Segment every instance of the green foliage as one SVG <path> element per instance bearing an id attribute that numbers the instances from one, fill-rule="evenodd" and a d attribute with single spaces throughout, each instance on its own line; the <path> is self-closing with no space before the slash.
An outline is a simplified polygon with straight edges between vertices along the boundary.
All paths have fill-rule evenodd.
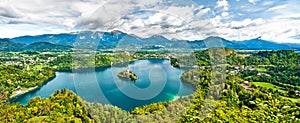
<path id="1" fill-rule="evenodd" d="M 37 43 L 33 43 L 29 45 L 27 45 L 25 49 L 27 50 L 34 51 L 67 51 L 71 50 L 72 47 L 70 46 L 61 45 L 57 44 L 53 44 L 48 42 L 35 42 Z"/>
<path id="2" fill-rule="evenodd" d="M 209 50 L 206 50 L 202 51 L 197 51 L 194 53 L 196 58 L 198 62 L 198 65 L 201 66 L 206 66 L 210 65 L 210 57 L 208 51 Z"/>
<path id="3" fill-rule="evenodd" d="M 170 58 L 171 65 L 174 67 L 180 67 L 177 59 L 172 57 L 173 58 Z"/>
<path id="4" fill-rule="evenodd" d="M 272 83 L 283 88 L 299 89 L 295 86 L 289 85 L 290 84 L 296 84 L 299 82 L 297 66 L 299 63 L 299 55 L 294 53 L 293 51 L 263 51 L 256 54 L 245 57 L 246 58 L 241 57 L 237 54 L 231 54 L 227 55 L 227 63 L 233 65 L 274 65 L 272 66 L 267 66 L 263 72 L 266 72 L 260 74 L 255 70 L 240 70 L 237 76 L 228 76 L 226 81 L 223 92 L 219 101 L 209 99 L 205 100 L 204 96 L 207 94 L 207 90 L 210 85 L 209 82 L 205 82 L 207 75 L 199 70 L 191 70 L 186 72 L 182 75 L 181 79 L 186 82 L 198 85 L 198 87 L 194 101 L 187 112 L 180 118 L 180 122 L 300 122 L 300 108 L 290 100 L 283 98 L 278 91 L 272 89 L 256 88 L 252 91 L 246 90 L 240 86 L 244 79 L 250 81 L 264 81 Z M 205 65 L 209 64 L 208 55 L 203 51 L 198 51 L 198 57 L 197 55 L 199 65 Z M 288 93 L 295 95 L 294 90 L 289 90 Z M 280 83 L 277 81 L 283 82 L 287 84 Z M 267 87 L 271 87 L 269 83 Z"/>
<path id="5" fill-rule="evenodd" d="M 288 97 L 295 95 L 295 91 L 299 89 L 299 77 L 300 73 L 299 56 L 292 51 L 261 51 L 255 54 L 242 56 L 231 49 L 212 48 L 207 50 L 197 51 L 194 53 L 199 66 L 205 66 L 198 69 L 184 71 L 180 79 L 186 83 L 190 84 L 196 88 L 196 92 L 191 96 L 171 102 L 163 102 L 155 103 L 136 108 L 130 112 L 127 112 L 114 106 L 95 103 L 89 103 L 82 101 L 77 95 L 65 90 L 55 92 L 51 97 L 43 99 L 38 97 L 31 99 L 27 105 L 23 106 L 19 104 L 0 104 L 0 121 L 3 122 L 100 122 L 126 122 L 130 123 L 143 122 L 299 122 L 300 112 L 299 103 L 292 102 Z M 92 66 L 106 66 L 112 63 L 117 63 L 130 61 L 134 59 L 143 58 L 144 56 L 155 57 L 159 56 L 157 52 L 138 52 L 131 56 L 127 53 L 107 54 L 98 54 L 94 57 L 86 57 L 82 55 L 74 57 L 69 54 L 65 54 L 58 56 L 55 60 L 50 62 L 50 69 L 35 70 L 21 71 L 24 69 L 16 66 L 0 67 L 0 92 L 2 100 L 6 100 L 11 93 L 20 88 L 31 87 L 42 84 L 47 78 L 52 77 L 51 70 L 69 70 L 74 66 L 81 68 Z M 219 77 L 212 73 L 213 63 L 224 60 L 226 58 L 228 66 L 245 66 L 259 70 L 239 69 L 237 75 L 228 75 L 226 81 L 222 82 L 213 83 L 214 77 Z M 268 88 L 258 86 L 248 85 L 254 90 L 247 90 L 240 85 L 245 81 L 256 82 L 267 82 L 263 86 Z M 35 54 L 41 58 L 54 57 L 57 55 L 44 56 L 41 54 Z M 80 60 L 89 63 L 81 65 Z M 15 56 L 14 52 L 6 55 L 11 56 Z M 74 64 L 73 59 L 80 61 L 79 62 Z M 171 59 L 171 63 L 176 63 L 177 61 Z M 285 94 L 281 94 L 280 90 L 284 90 Z M 234 70 L 234 68 L 228 68 L 228 70 Z M 206 96 L 211 94 L 211 98 Z M 218 57 L 210 57 L 216 55 Z"/>
<path id="6" fill-rule="evenodd" d="M 251 82 L 254 84 L 260 86 L 265 87 L 269 89 L 270 88 L 282 88 L 279 86 L 277 86 L 271 83 L 263 82 Z"/>
<path id="7" fill-rule="evenodd" d="M 0 51 L 66 51 L 71 49 L 71 46 L 67 46 L 55 44 L 50 43 L 46 42 L 39 42 L 33 43 L 28 45 L 23 43 L 18 43 L 8 40 L 4 39 L 0 39 Z"/>
<path id="8" fill-rule="evenodd" d="M 230 57 L 231 55 L 235 56 L 236 55 L 236 51 L 232 49 L 228 48 L 212 48 L 205 50 L 195 51 L 194 54 L 198 62 L 198 65 L 201 66 L 208 66 L 212 64 L 226 64 L 222 62 L 226 60 L 226 57 Z"/>
<path id="9" fill-rule="evenodd" d="M 16 43 L 5 39 L 0 39 L 0 51 L 20 51 L 24 49 L 25 47 L 25 45 L 20 43 Z"/>
<path id="10" fill-rule="evenodd" d="M 71 65 L 72 61 L 72 56 L 69 54 L 65 54 L 67 55 L 58 56 L 55 60 L 51 61 L 50 60 L 50 64 L 49 62 L 50 66 L 52 66 L 53 69 L 60 71 L 65 71 L 72 70 L 72 63 Z"/>
<path id="11" fill-rule="evenodd" d="M 158 102 L 160 103 L 155 103 L 148 105 L 143 106 L 141 107 L 137 107 L 129 113 L 132 113 L 130 114 L 141 115 L 145 115 L 154 114 L 154 113 L 162 111 L 163 109 L 167 109 L 165 108 L 171 103 L 169 102 Z"/>
<path id="12" fill-rule="evenodd" d="M 42 85 L 44 82 L 55 76 L 55 75 L 54 71 L 48 70 L 24 70 L 15 66 L 0 66 L 0 88 L 3 88 L 0 90 L 1 98 L 0 96 L 2 102 L 7 100 L 9 98 L 13 91 L 16 91 L 17 89 L 28 88 Z"/>
<path id="13" fill-rule="evenodd" d="M 250 56 L 245 58 L 246 64 L 247 65 L 274 65 L 278 66 L 282 65 L 287 66 L 292 66 L 296 65 L 300 63 L 300 58 L 298 54 L 294 51 L 288 50 L 281 50 L 277 51 L 261 51 L 256 54 Z"/>
<path id="14" fill-rule="evenodd" d="M 300 108 L 290 101 L 280 97 L 278 94 L 266 93 L 262 93 L 258 90 L 253 91 L 249 91 L 245 90 L 238 85 L 238 83 L 234 82 L 233 78 L 229 78 L 226 82 L 225 90 L 221 97 L 220 101 L 212 100 L 208 100 L 208 104 L 204 105 L 204 98 L 198 98 L 194 100 L 194 103 L 186 113 L 181 117 L 180 121 L 183 122 L 299 122 Z M 215 103 L 217 105 L 210 105 Z M 212 110 L 206 110 L 210 108 Z"/>
<path id="15" fill-rule="evenodd" d="M 69 54 L 65 54 L 57 56 L 57 58 L 49 63 L 52 69 L 59 71 L 72 71 L 72 69 L 90 68 L 94 67 L 98 67 L 111 66 L 111 64 L 115 64 L 125 62 L 131 61 L 134 58 L 131 56 L 129 56 L 124 53 L 115 53 L 114 55 L 106 54 L 71 54 L 67 53 Z"/>
<path id="16" fill-rule="evenodd" d="M 79 122 L 91 122 L 93 121 L 89 115 L 86 109 L 86 108 L 80 98 L 73 93 L 64 89 L 60 91 L 57 91 L 48 98 L 42 99 L 38 97 L 31 99 L 27 105 L 23 106 L 17 103 L 18 104 L 9 104 L 3 105 L 1 106 L 0 115 L 0 121 L 5 122 L 27 122 L 31 121 L 38 122 L 36 121 L 51 122 L 67 122 L 65 121 L 72 122 L 70 121 Z"/>
<path id="17" fill-rule="evenodd" d="M 128 73 L 127 71 L 123 71 L 119 73 L 118 74 L 117 76 L 123 79 L 132 80 L 137 80 L 138 78 L 138 76 L 134 73 L 133 72 L 128 70 Z"/>
<path id="18" fill-rule="evenodd" d="M 212 75 L 211 72 L 212 71 L 208 68 L 204 69 L 195 69 L 189 70 L 185 72 L 181 75 L 181 79 L 183 82 L 191 84 L 196 87 L 199 87 L 204 90 L 207 90 L 211 83 L 210 83 Z"/>

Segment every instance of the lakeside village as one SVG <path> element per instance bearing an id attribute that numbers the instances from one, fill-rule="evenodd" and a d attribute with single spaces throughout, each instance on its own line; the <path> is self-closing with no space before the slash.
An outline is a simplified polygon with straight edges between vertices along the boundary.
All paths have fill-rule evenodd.
<path id="1" fill-rule="evenodd" d="M 16 60 L 9 61 L 6 61 L 2 64 L 5 66 L 17 66 L 24 67 L 24 70 L 29 70 L 31 65 L 37 65 L 35 64 L 44 65 L 48 65 L 49 63 L 50 62 L 58 58 L 56 57 L 49 57 L 46 59 L 41 59 L 38 57 L 35 59 L 26 59 L 23 57 L 15 57 L 11 58 Z M 2 59 L 5 57 L 1 57 L 0 59 Z"/>

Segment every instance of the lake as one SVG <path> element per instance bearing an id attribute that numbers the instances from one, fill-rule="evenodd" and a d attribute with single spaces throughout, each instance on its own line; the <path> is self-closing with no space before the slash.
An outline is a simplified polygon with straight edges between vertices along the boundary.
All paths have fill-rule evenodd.
<path id="1" fill-rule="evenodd" d="M 19 102 L 24 105 L 27 104 L 30 99 L 37 96 L 44 98 L 48 97 L 56 91 L 65 88 L 73 91 L 83 99 L 89 102 L 99 102 L 103 104 L 110 104 L 121 108 L 128 111 L 135 108 L 135 107 L 162 101 L 172 101 L 181 96 L 188 96 L 196 90 L 189 85 L 181 82 L 180 77 L 184 70 L 177 68 L 172 67 L 169 60 L 138 60 L 129 64 L 121 66 L 114 66 L 100 70 L 92 72 L 79 72 L 75 73 L 67 72 L 56 72 L 56 77 L 38 89 L 17 97 L 14 100 L 14 102 Z M 134 81 L 130 81 L 118 78 L 116 74 L 127 69 L 134 72 L 138 77 L 138 79 Z"/>

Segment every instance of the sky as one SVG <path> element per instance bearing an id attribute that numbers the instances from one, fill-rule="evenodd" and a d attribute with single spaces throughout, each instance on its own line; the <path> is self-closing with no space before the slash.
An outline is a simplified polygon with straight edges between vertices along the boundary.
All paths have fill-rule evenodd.
<path id="1" fill-rule="evenodd" d="M 260 37 L 261 39 L 281 43 L 300 43 L 300 0 L 71 0 L 0 0 L 0 38 L 10 38 L 27 35 L 56 34 L 87 30 L 109 31 L 118 30 L 130 34 L 145 38 L 155 35 L 161 35 L 169 39 L 188 40 L 197 40 L 204 39 L 210 36 L 218 36 L 230 40 L 241 41 Z"/>

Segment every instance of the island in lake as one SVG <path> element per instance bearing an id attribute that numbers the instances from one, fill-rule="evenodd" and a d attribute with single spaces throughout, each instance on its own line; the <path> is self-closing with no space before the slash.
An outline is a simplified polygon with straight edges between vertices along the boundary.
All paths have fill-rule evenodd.
<path id="1" fill-rule="evenodd" d="M 128 80 L 137 80 L 138 78 L 138 76 L 134 73 L 128 69 L 126 69 L 126 70 L 119 73 L 118 74 L 117 76 L 120 78 Z"/>

